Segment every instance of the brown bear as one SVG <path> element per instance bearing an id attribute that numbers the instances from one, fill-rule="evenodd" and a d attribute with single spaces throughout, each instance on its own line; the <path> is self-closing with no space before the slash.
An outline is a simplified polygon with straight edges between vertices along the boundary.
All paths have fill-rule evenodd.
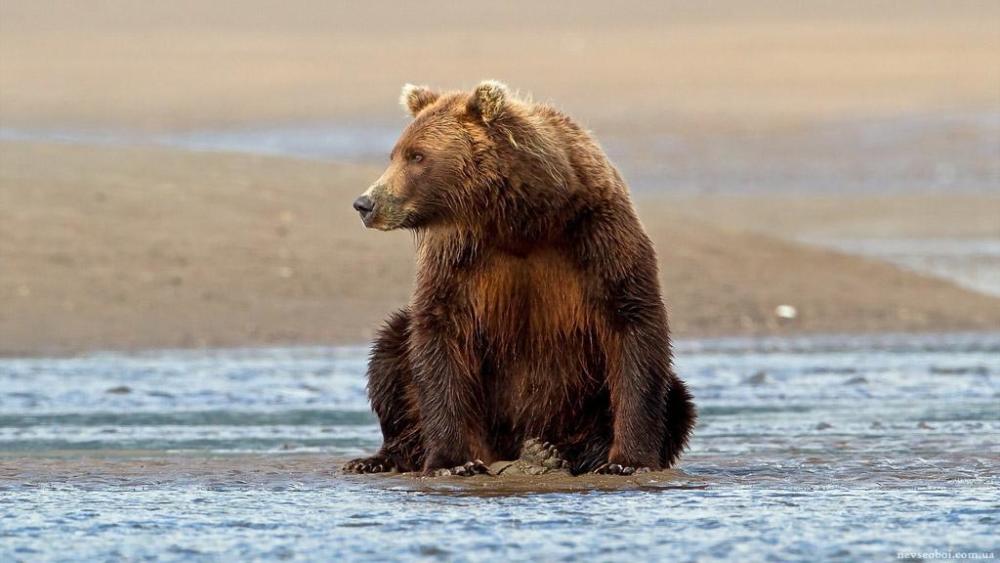
<path id="1" fill-rule="evenodd" d="M 560 456 L 573 473 L 592 472 L 622 474 L 670 467 L 685 447 L 696 417 L 691 395 L 673 370 L 666 311 L 660 292 L 656 255 L 633 207 L 625 182 L 589 133 L 551 106 L 517 99 L 501 82 L 484 81 L 471 92 L 440 92 L 407 84 L 400 100 L 414 118 L 393 148 L 387 170 L 354 204 L 367 227 L 383 230 L 408 229 L 414 232 L 418 247 L 415 291 L 408 306 L 390 316 L 374 342 L 368 369 L 370 398 L 385 440 L 376 456 L 352 461 L 343 468 L 349 472 L 422 471 L 426 474 L 470 474 L 484 471 L 484 464 L 517 457 L 527 439 Z"/>

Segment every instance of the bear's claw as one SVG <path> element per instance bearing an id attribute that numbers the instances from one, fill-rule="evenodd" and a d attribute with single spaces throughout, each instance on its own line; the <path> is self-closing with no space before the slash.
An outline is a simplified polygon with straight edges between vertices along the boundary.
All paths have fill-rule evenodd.
<path id="1" fill-rule="evenodd" d="M 628 476 L 629 475 L 646 473 L 651 471 L 651 469 L 647 467 L 639 467 L 625 466 L 613 463 L 604 463 L 593 470 L 593 473 L 599 474 Z"/>
<path id="2" fill-rule="evenodd" d="M 466 463 L 462 465 L 449 468 L 442 468 L 433 471 L 432 476 L 471 476 L 479 474 L 486 474 L 490 471 L 483 461 L 477 459 Z"/>
<path id="3" fill-rule="evenodd" d="M 393 471 L 394 467 L 388 459 L 378 456 L 366 458 L 361 458 L 350 461 L 343 466 L 342 470 L 344 473 L 361 474 L 380 473 Z"/>

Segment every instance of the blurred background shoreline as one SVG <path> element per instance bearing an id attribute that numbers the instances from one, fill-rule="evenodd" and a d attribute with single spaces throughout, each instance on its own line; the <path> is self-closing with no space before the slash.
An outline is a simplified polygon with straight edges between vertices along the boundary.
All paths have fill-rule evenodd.
<path id="1" fill-rule="evenodd" d="M 996 330 L 1000 325 L 1000 54 L 1000 6 L 982 2 L 922 2 L 832 2 L 600 3 L 426 4 L 233 1 L 148 5 L 5 2 L 0 6 L 0 355 L 37 355 L 154 348 L 365 343 L 387 313 L 406 304 L 412 280 L 412 244 L 408 234 L 364 232 L 348 203 L 377 176 L 395 136 L 407 122 L 395 100 L 405 81 L 462 89 L 490 76 L 563 109 L 594 132 L 631 185 L 640 214 L 657 247 L 674 333 L 680 337 L 822 333 Z M 775 316 L 778 305 L 795 306 L 794 320 Z"/>
<path id="2" fill-rule="evenodd" d="M 917 553 L 995 552 L 1000 376 L 1000 3 L 974 0 L 787 0 L 510 2 L 265 0 L 3 0 L 0 4 L 0 533 L 0 560 L 176 560 L 603 560 L 877 560 Z M 365 389 L 368 344 L 386 315 L 408 302 L 415 272 L 411 234 L 365 231 L 350 203 L 382 172 L 390 147 L 407 120 L 396 99 L 407 81 L 448 89 L 470 88 L 484 78 L 501 79 L 524 95 L 556 105 L 593 132 L 625 177 L 658 254 L 679 372 L 689 384 L 699 408 L 699 427 L 678 468 L 628 477 L 546 475 L 426 479 L 409 476 L 346 476 L 341 462 L 376 451 L 383 439 Z"/>

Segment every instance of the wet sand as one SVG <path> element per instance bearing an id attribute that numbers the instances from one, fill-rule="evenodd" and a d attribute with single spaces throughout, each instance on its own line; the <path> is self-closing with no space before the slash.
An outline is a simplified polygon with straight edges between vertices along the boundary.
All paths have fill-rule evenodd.
<path id="1" fill-rule="evenodd" d="M 677 470 L 659 471 L 630 476 L 585 475 L 573 476 L 563 472 L 553 472 L 541 475 L 507 472 L 501 475 L 478 475 L 470 477 L 426 477 L 413 473 L 393 473 L 369 475 L 343 475 L 339 468 L 348 460 L 332 458 L 326 455 L 239 455 L 217 456 L 202 454 L 171 455 L 160 452 L 90 452 L 82 456 L 80 451 L 68 451 L 63 457 L 57 452 L 20 457 L 0 456 L 0 490 L 6 487 L 39 486 L 70 483 L 77 487 L 206 486 L 220 485 L 264 488 L 294 484 L 315 487 L 329 487 L 344 483 L 356 483 L 383 489 L 400 489 L 447 494 L 468 494 L 482 496 L 529 493 L 684 488 L 703 487 L 702 479 Z"/>

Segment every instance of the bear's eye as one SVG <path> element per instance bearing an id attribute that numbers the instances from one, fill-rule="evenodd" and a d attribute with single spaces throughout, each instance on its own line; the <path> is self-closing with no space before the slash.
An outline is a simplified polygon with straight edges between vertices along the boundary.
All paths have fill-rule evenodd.
<path id="1" fill-rule="evenodd" d="M 422 161 L 425 157 L 421 154 L 419 153 L 412 153 L 410 156 L 410 161 L 414 163 L 418 163 Z"/>

